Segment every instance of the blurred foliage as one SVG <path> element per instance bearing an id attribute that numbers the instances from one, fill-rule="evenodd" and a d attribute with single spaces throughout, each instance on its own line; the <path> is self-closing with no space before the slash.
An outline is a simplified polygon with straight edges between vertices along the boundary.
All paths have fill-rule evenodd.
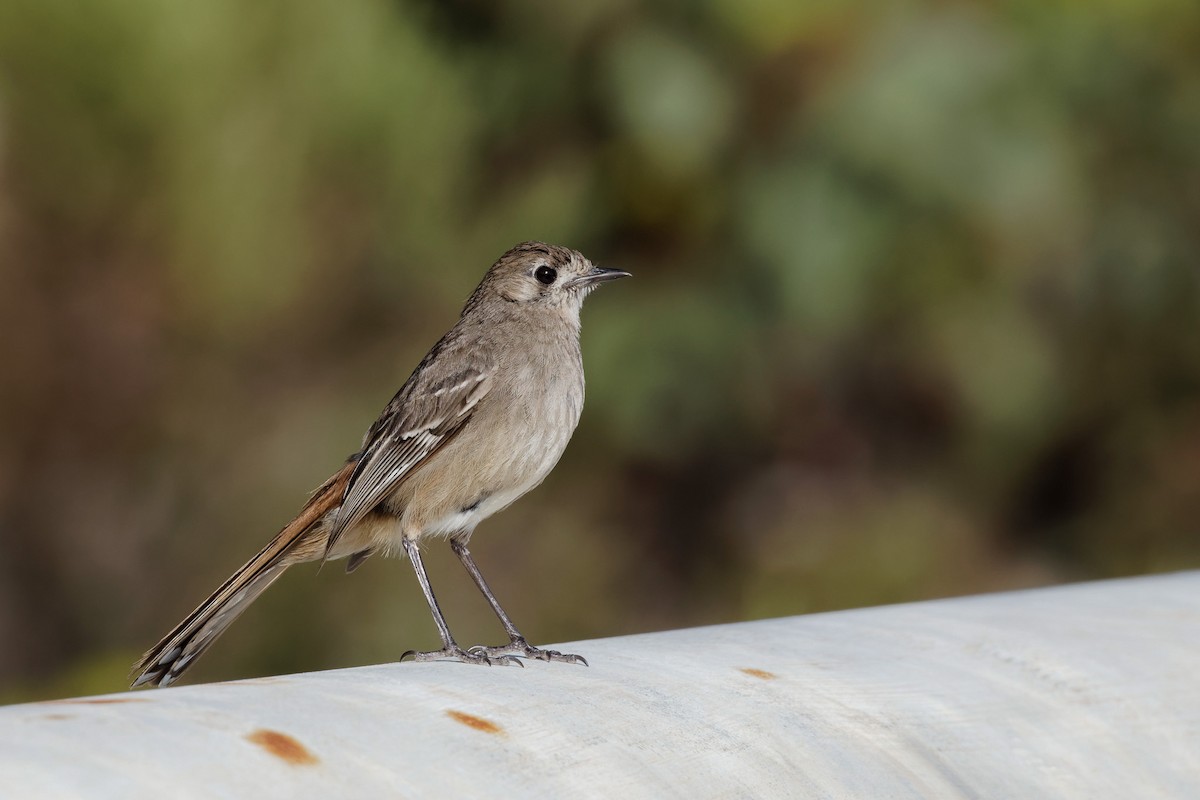
<path id="1" fill-rule="evenodd" d="M 1192 0 L 890 4 L 727 0 L 681 3 L 430 0 L 285 3 L 11 0 L 0 7 L 0 701 L 121 689 L 125 666 L 276 530 L 346 454 L 500 251 L 525 238 L 559 241 L 637 276 L 591 299 L 583 335 L 591 396 L 576 441 L 546 486 L 481 528 L 476 555 L 528 636 L 544 642 L 1200 565 L 1200 7 Z M 385 661 L 435 638 L 408 565 L 373 561 L 348 581 L 337 570 L 293 569 L 196 669 L 207 679 Z M 461 642 L 496 641 L 501 633 L 454 560 L 434 547 L 431 572 Z"/>

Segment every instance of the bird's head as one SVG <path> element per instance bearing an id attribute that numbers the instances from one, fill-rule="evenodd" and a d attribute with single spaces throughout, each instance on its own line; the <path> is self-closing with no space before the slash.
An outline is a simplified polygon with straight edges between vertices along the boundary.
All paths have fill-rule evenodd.
<path id="1" fill-rule="evenodd" d="M 601 283 L 629 276 L 625 271 L 597 267 L 576 250 L 538 242 L 524 242 L 505 252 L 489 270 L 464 309 L 464 315 L 482 303 L 511 303 L 529 308 L 531 312 L 541 311 L 563 315 L 577 322 L 584 298 Z"/>

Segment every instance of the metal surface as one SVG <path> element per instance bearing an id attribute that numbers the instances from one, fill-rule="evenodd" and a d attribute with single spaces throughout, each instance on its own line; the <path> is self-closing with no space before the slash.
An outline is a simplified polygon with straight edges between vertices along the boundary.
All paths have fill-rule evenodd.
<path id="1" fill-rule="evenodd" d="M 635 636 L 561 645 L 586 655 L 593 666 L 532 663 L 526 669 L 409 663 L 0 708 L 0 798 L 310 798 L 518 797 L 689 798 L 1200 798 L 1200 572 L 1195 572 Z"/>

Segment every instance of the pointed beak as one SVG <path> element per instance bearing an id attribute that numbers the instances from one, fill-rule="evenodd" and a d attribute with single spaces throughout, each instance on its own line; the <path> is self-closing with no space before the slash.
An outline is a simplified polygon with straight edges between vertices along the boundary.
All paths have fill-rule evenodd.
<path id="1" fill-rule="evenodd" d="M 571 280 L 568 284 L 570 288 L 590 287 L 592 285 L 627 277 L 632 277 L 630 273 L 620 270 L 597 267 L 593 267 L 590 271 L 582 275 Z"/>

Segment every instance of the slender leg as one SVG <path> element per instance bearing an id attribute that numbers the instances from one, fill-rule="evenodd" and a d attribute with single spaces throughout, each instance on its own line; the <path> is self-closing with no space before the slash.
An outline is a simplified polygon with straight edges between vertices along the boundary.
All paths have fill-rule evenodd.
<path id="1" fill-rule="evenodd" d="M 510 655 L 466 652 L 453 639 L 433 592 L 415 541 L 405 538 L 402 544 L 412 564 L 443 643 L 443 649 L 436 651 L 408 651 L 401 656 L 401 662 L 411 656 L 415 662 L 430 661 L 442 659 L 454 659 L 465 662 L 490 665 L 503 664 L 512 664 L 521 665 L 520 661 Z"/>
<path id="2" fill-rule="evenodd" d="M 548 661 L 559 661 L 569 663 L 579 663 L 587 666 L 587 662 L 582 656 L 534 647 L 528 643 L 502 608 L 487 584 L 463 540 L 452 537 L 451 542 L 452 548 L 498 617 L 510 639 L 507 645 L 492 647 L 477 646 L 470 649 L 472 653 L 478 653 L 488 657 L 494 657 L 511 654 Z"/>

